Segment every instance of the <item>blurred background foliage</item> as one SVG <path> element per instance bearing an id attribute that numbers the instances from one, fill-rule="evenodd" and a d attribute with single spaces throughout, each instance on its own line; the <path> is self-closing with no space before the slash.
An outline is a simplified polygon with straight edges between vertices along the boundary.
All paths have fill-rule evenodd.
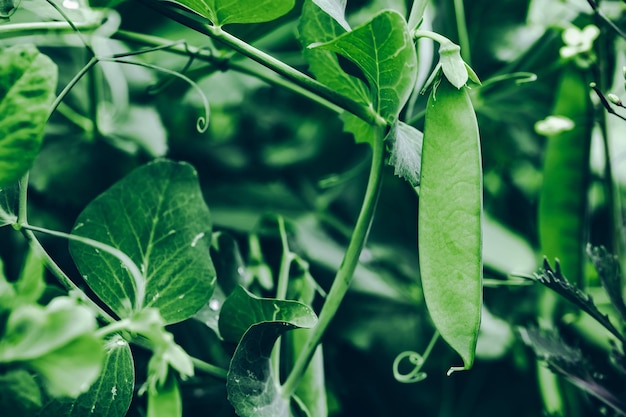
<path id="1" fill-rule="evenodd" d="M 583 0 L 466 0 L 464 6 L 471 64 L 484 84 L 471 90 L 480 126 L 484 166 L 485 244 L 485 310 L 474 370 L 445 377 L 445 371 L 459 359 L 440 341 L 424 367 L 429 376 L 425 382 L 406 385 L 393 380 L 392 361 L 403 350 L 423 351 L 434 332 L 421 297 L 416 246 L 417 194 L 387 169 L 375 222 L 352 289 L 324 341 L 331 416 L 541 416 L 542 399 L 535 356 L 518 335 L 516 327 L 539 324 L 542 288 L 510 274 L 532 274 L 541 264 L 538 210 L 547 137 L 536 133 L 535 124 L 553 113 L 559 79 L 569 62 L 560 56 L 563 28 L 595 24 L 602 30 L 594 45 L 595 60 L 584 70 L 586 83 L 594 81 L 604 90 L 624 98 L 625 43 Z M 214 254 L 221 286 L 240 281 L 262 293 L 271 294 L 271 270 L 276 271 L 282 251 L 274 219 L 279 214 L 287 220 L 291 249 L 307 261 L 320 287 L 327 289 L 341 258 L 361 203 L 370 155 L 366 145 L 356 145 L 334 113 L 285 88 L 266 82 L 248 72 L 262 70 L 236 55 L 228 62 L 194 60 L 184 73 L 198 83 L 211 105 L 210 124 L 206 133 L 197 133 L 196 121 L 203 111 L 199 94 L 177 78 L 139 66 L 102 63 L 81 80 L 50 121 L 43 148 L 30 174 L 30 220 L 52 229 L 68 231 L 84 205 L 135 167 L 153 158 L 164 157 L 191 162 L 198 171 L 203 190 L 221 238 Z M 625 122 L 606 116 L 594 95 L 596 110 L 589 162 L 591 170 L 587 189 L 566 190 L 583 195 L 588 209 L 584 220 L 586 239 L 616 252 L 623 231 L 614 214 L 603 143 L 610 142 L 617 197 L 622 194 L 625 179 Z M 120 17 L 85 33 L 94 33 L 93 49 L 100 54 L 137 50 L 150 45 L 129 41 L 129 31 L 187 43 L 218 55 L 222 50 L 206 38 L 166 18 L 138 1 L 92 0 L 91 7 L 115 10 Z M 273 23 L 226 28 L 294 67 L 307 71 L 297 36 L 299 2 L 293 13 Z M 77 35 L 43 31 L 11 38 L 0 36 L 0 45 L 32 41 L 59 65 L 61 89 L 90 58 Z M 210 315 L 174 326 L 178 341 L 192 354 L 226 367 L 232 346 L 222 346 L 205 324 L 214 319 Z M 199 377 L 183 385 L 187 415 L 233 416 L 222 382 Z M 611 384 L 614 371 L 609 363 L 607 337 L 573 311 L 555 320 L 564 337 L 598 357 Z M 431 3 L 424 24 L 459 43 L 456 0 L 441 0 Z M 399 0 L 348 1 L 348 14 L 352 22 L 364 21 L 376 11 L 390 7 L 406 13 L 411 5 Z M 9 275 L 16 275 L 25 249 L 8 231 L 0 229 L 0 251 Z M 11 22 L 26 22 L 59 17 L 41 0 L 25 0 Z M 164 50 L 132 58 L 180 72 L 187 66 L 187 57 Z M 579 415 L 611 415 L 597 400 L 571 390 Z M 600 9 L 619 27 L 626 27 L 626 3 L 603 0 Z M 43 237 L 45 245 L 67 271 L 73 268 L 63 241 Z M 420 129 L 426 97 L 415 94 L 404 117 Z M 419 43 L 421 74 L 427 74 L 437 61 L 432 44 Z M 585 281 L 600 306 L 608 304 L 591 266 L 584 269 Z M 75 14 L 72 19 L 89 21 L 92 17 Z"/>

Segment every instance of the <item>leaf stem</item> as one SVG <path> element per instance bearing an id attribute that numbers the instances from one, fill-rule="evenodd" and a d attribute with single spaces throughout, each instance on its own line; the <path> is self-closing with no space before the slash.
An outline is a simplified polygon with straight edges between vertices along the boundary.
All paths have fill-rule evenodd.
<path id="1" fill-rule="evenodd" d="M 387 122 L 370 107 L 361 104 L 343 95 L 292 67 L 223 30 L 221 27 L 213 26 L 205 19 L 178 11 L 161 3 L 148 0 L 140 0 L 145 4 L 176 21 L 198 32 L 208 36 L 220 43 L 268 68 L 303 88 L 323 98 L 375 126 L 385 126 Z"/>
<path id="2" fill-rule="evenodd" d="M 384 163 L 383 129 L 379 127 L 372 151 L 372 160 L 367 187 L 363 203 L 352 236 L 340 267 L 336 275 L 320 314 L 318 323 L 311 331 L 302 351 L 300 352 L 295 364 L 283 386 L 283 397 L 288 398 L 294 393 L 312 358 L 328 326 L 335 315 L 352 281 L 359 259 L 362 250 L 365 244 L 373 220 L 382 182 L 382 170 Z"/>
<path id="3" fill-rule="evenodd" d="M 98 241 L 85 237 L 47 229 L 35 226 L 25 224 L 21 226 L 27 230 L 39 232 L 54 236 L 63 238 L 81 243 L 103 251 L 115 257 L 125 266 L 132 277 L 135 285 L 135 310 L 138 311 L 143 307 L 145 295 L 145 279 L 137 266 L 131 258 L 123 252 L 118 249 Z"/>
<path id="4" fill-rule="evenodd" d="M 454 0 L 454 9 L 456 22 L 459 41 L 459 44 L 461 48 L 461 55 L 463 59 L 467 64 L 471 66 L 471 54 L 468 30 L 467 27 L 464 4 L 463 0 Z"/>

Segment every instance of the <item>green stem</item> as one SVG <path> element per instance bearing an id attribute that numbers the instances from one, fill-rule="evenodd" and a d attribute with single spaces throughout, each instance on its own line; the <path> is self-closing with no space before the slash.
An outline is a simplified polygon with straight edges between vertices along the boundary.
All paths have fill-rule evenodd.
<path id="1" fill-rule="evenodd" d="M 290 267 L 294 257 L 293 253 L 290 251 L 287 239 L 284 218 L 278 215 L 277 219 L 283 254 L 282 254 L 277 283 L 276 298 L 280 300 L 286 299 L 288 287 Z M 272 352 L 271 358 L 274 375 L 280 375 L 280 366 L 281 348 L 275 348 Z M 277 346 L 280 347 L 282 338 L 278 339 Z"/>
<path id="2" fill-rule="evenodd" d="M 341 113 L 344 109 L 305 88 L 293 82 L 279 76 L 276 73 L 268 71 L 264 66 L 265 71 L 260 70 L 260 68 L 235 61 L 226 59 L 220 56 L 215 56 L 212 51 L 180 43 L 182 44 L 173 44 L 167 48 L 168 51 L 185 56 L 192 56 L 196 59 L 213 64 L 221 68 L 224 67 L 243 74 L 249 75 L 273 85 L 288 89 L 294 93 L 307 98 L 324 107 L 336 113 Z M 159 37 L 121 30 L 114 34 L 112 38 L 148 46 L 157 47 L 162 45 L 166 45 L 169 41 Z"/>
<path id="3" fill-rule="evenodd" d="M 192 362 L 194 366 L 194 368 L 207 374 L 215 377 L 222 380 L 226 380 L 227 376 L 227 370 L 224 369 L 215 365 L 210 364 L 199 359 L 194 357 L 190 356 Z"/>
<path id="4" fill-rule="evenodd" d="M 43 247 L 35 235 L 32 230 L 28 230 L 29 226 L 22 224 L 21 231 L 30 244 L 37 252 L 42 254 L 44 263 L 47 268 L 59 281 L 66 289 L 69 292 L 73 292 L 79 295 L 81 299 L 97 311 L 99 316 L 105 321 L 109 323 L 114 322 L 114 318 L 86 295 L 63 271 Z"/>
<path id="5" fill-rule="evenodd" d="M 19 186 L 19 200 L 17 224 L 14 226 L 19 230 L 23 224 L 27 224 L 27 199 L 28 191 L 29 175 L 29 171 L 20 179 Z"/>
<path id="6" fill-rule="evenodd" d="M 132 277 L 135 285 L 135 310 L 139 311 L 143 306 L 145 294 L 145 280 L 139 269 L 132 259 L 123 252 L 113 247 L 98 241 L 85 237 L 74 235 L 30 225 L 23 224 L 22 228 L 32 231 L 44 233 L 53 236 L 75 241 L 92 247 L 107 253 L 115 257 L 125 266 Z"/>
<path id="7" fill-rule="evenodd" d="M 369 106 L 365 106 L 341 94 L 270 55 L 252 46 L 225 31 L 220 27 L 212 26 L 207 22 L 178 12 L 172 8 L 158 2 L 146 0 L 140 0 L 148 6 L 156 9 L 161 13 L 198 32 L 208 36 L 220 43 L 268 68 L 303 88 L 325 99 L 375 126 L 386 126 L 386 121 Z"/>
<path id="8" fill-rule="evenodd" d="M 294 393 L 312 358 L 326 330 L 336 313 L 352 281 L 359 259 L 362 250 L 365 244 L 374 216 L 376 204 L 379 196 L 382 180 L 382 170 L 384 163 L 384 147 L 383 140 L 384 134 L 382 128 L 378 128 L 378 136 L 373 145 L 373 154 L 367 187 L 364 199 L 352 236 L 340 267 L 336 275 L 320 314 L 318 323 L 311 331 L 307 340 L 294 365 L 283 387 L 283 397 L 288 398 Z"/>
<path id="9" fill-rule="evenodd" d="M 463 59 L 467 64 L 471 66 L 471 53 L 468 30 L 467 28 L 464 4 L 463 0 L 454 0 L 454 7 L 459 43 L 461 50 L 461 55 Z"/>

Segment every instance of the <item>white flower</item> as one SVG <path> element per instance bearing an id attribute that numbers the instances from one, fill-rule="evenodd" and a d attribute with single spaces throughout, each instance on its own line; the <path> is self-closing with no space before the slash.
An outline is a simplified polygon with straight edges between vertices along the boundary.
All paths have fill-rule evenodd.
<path id="1" fill-rule="evenodd" d="M 542 120 L 535 123 L 535 131 L 539 134 L 546 136 L 554 135 L 562 132 L 571 130 L 575 127 L 575 123 L 570 119 L 563 116 L 559 116 L 551 115 Z"/>
<path id="2" fill-rule="evenodd" d="M 600 32 L 598 27 L 590 24 L 581 30 L 575 26 L 569 27 L 563 31 L 562 36 L 564 44 L 566 45 L 560 48 L 560 56 L 565 59 L 573 57 L 580 54 L 590 52 L 594 41 L 599 36 Z"/>

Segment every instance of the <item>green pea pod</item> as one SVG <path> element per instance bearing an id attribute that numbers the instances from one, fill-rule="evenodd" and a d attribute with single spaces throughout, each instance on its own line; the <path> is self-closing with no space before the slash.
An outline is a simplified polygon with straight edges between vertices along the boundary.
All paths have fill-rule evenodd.
<path id="1" fill-rule="evenodd" d="M 439 87 L 432 92 L 428 102 L 425 123 L 421 170 L 421 183 L 419 192 L 418 241 L 421 280 L 426 304 L 433 322 L 443 338 L 462 358 L 464 367 L 451 367 L 449 372 L 471 368 L 474 358 L 482 304 L 482 174 L 479 135 L 475 113 L 466 88 L 457 89 L 443 78 Z"/>

